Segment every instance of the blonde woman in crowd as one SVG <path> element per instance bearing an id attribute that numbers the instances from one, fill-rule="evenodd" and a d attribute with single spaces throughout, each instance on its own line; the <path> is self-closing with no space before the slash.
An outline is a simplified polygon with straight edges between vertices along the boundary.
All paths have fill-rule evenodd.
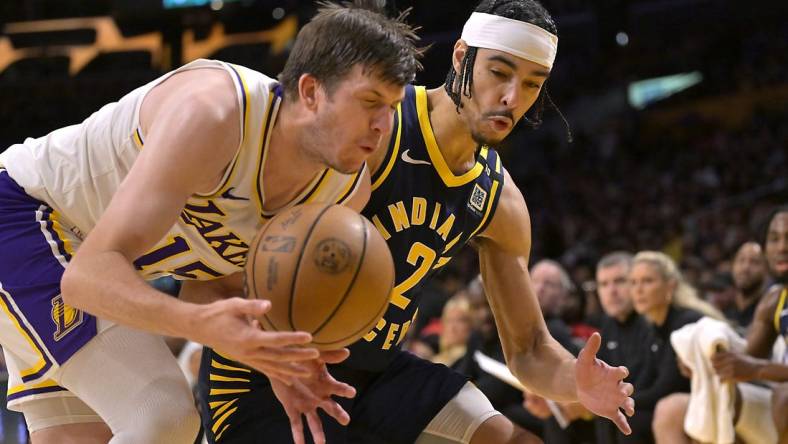
<path id="1" fill-rule="evenodd" d="M 664 253 L 653 251 L 641 251 L 634 257 L 633 264 L 629 277 L 631 288 L 631 294 L 635 310 L 655 326 L 658 332 L 667 342 L 670 332 L 688 323 L 694 322 L 704 316 L 724 320 L 723 314 L 709 303 L 699 298 L 695 289 L 685 281 L 674 261 Z"/>
<path id="2" fill-rule="evenodd" d="M 452 297 L 446 304 L 443 310 L 441 319 L 442 329 L 440 336 L 439 347 L 439 353 L 432 358 L 433 362 L 442 364 L 451 367 L 461 358 L 466 354 L 467 344 L 471 330 L 471 319 L 470 304 L 468 299 L 465 294 L 461 292 Z"/>

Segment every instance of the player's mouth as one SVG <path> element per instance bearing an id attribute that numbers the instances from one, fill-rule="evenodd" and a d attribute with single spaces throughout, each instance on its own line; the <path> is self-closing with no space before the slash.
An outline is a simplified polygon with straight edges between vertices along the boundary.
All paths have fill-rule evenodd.
<path id="1" fill-rule="evenodd" d="M 775 271 L 782 272 L 787 272 L 788 270 L 788 258 L 779 258 L 775 263 Z"/>
<path id="2" fill-rule="evenodd" d="M 491 117 L 489 119 L 490 123 L 494 130 L 501 132 L 510 130 L 512 125 L 512 121 L 508 118 L 502 117 Z"/>
<path id="3" fill-rule="evenodd" d="M 375 151 L 375 147 L 370 145 L 359 145 L 362 150 L 365 154 L 370 154 L 374 152 Z"/>

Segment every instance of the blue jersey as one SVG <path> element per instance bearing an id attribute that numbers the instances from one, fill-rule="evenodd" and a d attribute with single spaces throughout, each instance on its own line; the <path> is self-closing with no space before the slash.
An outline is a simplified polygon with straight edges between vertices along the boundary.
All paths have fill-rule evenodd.
<path id="1" fill-rule="evenodd" d="M 363 369 L 378 370 L 389 362 L 412 324 L 417 313 L 421 288 L 427 279 L 450 261 L 472 237 L 483 231 L 492 218 L 502 190 L 504 176 L 500 158 L 494 150 L 483 145 L 477 152 L 475 165 L 459 177 L 450 171 L 438 147 L 429 121 L 426 91 L 424 87 L 407 86 L 404 99 L 396 112 L 392 139 L 386 157 L 372 178 L 372 192 L 370 201 L 362 213 L 375 225 L 386 241 L 394 258 L 396 281 L 390 304 L 384 316 L 373 329 L 351 348 L 350 366 Z"/>
<path id="2" fill-rule="evenodd" d="M 788 346 L 788 285 L 782 289 L 774 315 L 774 322 L 777 333 L 783 338 Z M 788 352 L 786 352 L 784 358 L 784 362 L 788 364 Z"/>

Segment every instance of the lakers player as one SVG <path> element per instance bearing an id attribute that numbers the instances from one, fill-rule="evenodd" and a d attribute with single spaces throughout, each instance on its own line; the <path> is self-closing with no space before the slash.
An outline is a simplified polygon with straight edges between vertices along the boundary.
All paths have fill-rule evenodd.
<path id="1" fill-rule="evenodd" d="M 223 292 L 241 271 L 249 241 L 273 213 L 299 203 L 365 201 L 368 189 L 359 189 L 367 173 L 364 161 L 391 128 L 394 109 L 419 65 L 412 31 L 403 23 L 357 6 L 326 6 L 299 34 L 280 82 L 241 66 L 206 60 L 195 61 L 152 82 L 107 105 L 82 122 L 8 148 L 0 157 L 0 238 L 5 243 L 0 260 L 0 339 L 10 371 L 9 406 L 24 413 L 34 443 L 193 443 L 199 424 L 192 397 L 175 361 L 158 335 L 181 336 L 204 344 L 276 379 L 308 375 L 319 356 L 317 350 L 300 346 L 310 341 L 308 333 L 264 333 L 248 320 L 267 311 L 270 303 L 233 298 L 203 305 L 181 302 L 151 288 L 144 280 L 164 275 L 195 282 L 184 286 L 194 296 Z M 328 394 L 348 394 L 348 387 L 328 379 Z M 346 351 L 321 356 L 329 362 L 344 358 Z"/>
<path id="2" fill-rule="evenodd" d="M 336 378 L 357 388 L 356 398 L 339 400 L 352 419 L 347 427 L 323 415 L 324 433 L 313 437 L 316 443 L 517 443 L 535 440 L 493 409 L 488 399 L 462 376 L 445 367 L 416 358 L 398 347 L 417 314 L 420 286 L 472 239 L 478 249 L 484 282 L 498 326 L 510 369 L 530 391 L 553 399 L 579 401 L 595 413 L 612 419 L 627 434 L 630 430 L 623 412 L 633 415 L 632 386 L 621 381 L 627 376 L 626 368 L 613 368 L 594 358 L 601 339 L 595 334 L 577 360 L 548 335 L 526 268 L 530 247 L 530 221 L 524 199 L 504 168 L 493 147 L 504 139 L 543 94 L 542 90 L 552 68 L 557 48 L 556 27 L 546 10 L 535 0 L 484 0 L 468 20 L 453 52 L 452 65 L 445 87 L 432 90 L 409 86 L 398 109 L 389 148 L 370 158 L 372 198 L 364 211 L 387 241 L 395 260 L 398 281 L 388 310 L 376 327 L 351 348 L 350 359 L 329 369 Z M 297 444 L 303 442 L 300 412 L 301 398 L 294 389 L 256 375 L 226 368 L 233 365 L 220 356 L 205 354 L 201 376 L 204 424 L 211 442 L 228 443 L 288 442 L 292 432 Z M 311 431 L 318 418 L 307 415 Z"/>

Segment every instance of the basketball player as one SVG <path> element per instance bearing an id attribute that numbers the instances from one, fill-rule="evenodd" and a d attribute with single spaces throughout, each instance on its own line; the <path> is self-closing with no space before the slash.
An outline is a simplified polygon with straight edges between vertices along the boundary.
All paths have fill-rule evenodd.
<path id="1" fill-rule="evenodd" d="M 752 322 L 748 327 L 746 353 L 722 352 L 716 353 L 711 360 L 713 367 L 722 380 L 737 382 L 746 382 L 756 380 L 772 382 L 772 391 L 759 396 L 757 391 L 750 390 L 750 396 L 744 394 L 743 385 L 736 385 L 735 430 L 740 439 L 755 436 L 763 442 L 777 442 L 781 444 L 788 444 L 788 354 L 783 357 L 783 362 L 773 362 L 769 359 L 775 342 L 781 338 L 788 344 L 788 205 L 776 209 L 769 218 L 764 240 L 766 263 L 775 282 L 758 301 Z M 689 403 L 689 395 L 673 395 L 657 403 L 653 428 L 657 443 L 688 443 L 693 441 L 685 432 L 683 426 Z M 769 410 L 774 424 L 763 424 L 764 420 L 768 421 Z"/>
<path id="2" fill-rule="evenodd" d="M 298 347 L 310 341 L 308 333 L 266 333 L 247 319 L 264 314 L 270 303 L 233 298 L 203 305 L 183 302 L 152 289 L 144 280 L 164 275 L 207 283 L 185 284 L 187 294 L 204 295 L 230 288 L 219 278 L 240 275 L 250 240 L 273 213 L 302 202 L 347 202 L 357 192 L 366 200 L 361 178 L 367 176 L 365 159 L 390 131 L 395 107 L 419 66 L 412 30 L 403 23 L 357 6 L 326 6 L 300 33 L 279 82 L 255 71 L 216 61 L 200 60 L 173 71 L 97 111 L 85 121 L 11 147 L 0 155 L 0 237 L 5 245 L 0 260 L 0 339 L 10 371 L 9 407 L 24 413 L 34 443 L 193 443 L 200 425 L 193 399 L 175 360 L 158 335 L 180 336 L 210 346 L 248 366 L 284 380 L 309 374 L 319 355 L 314 348 Z M 330 394 L 353 390 L 328 378 Z M 346 357 L 346 351 L 321 356 L 329 363 Z"/>
<path id="3" fill-rule="evenodd" d="M 426 91 L 423 87 L 409 87 L 398 109 L 390 146 L 370 159 L 372 197 L 364 212 L 386 239 L 395 259 L 397 282 L 388 311 L 376 327 L 352 347 L 349 360 L 329 368 L 333 376 L 356 387 L 357 397 L 339 401 L 353 420 L 346 427 L 323 415 L 323 430 L 309 405 L 292 388 L 260 376 L 226 368 L 233 364 L 214 353 L 204 354 L 201 372 L 203 420 L 210 442 L 223 443 L 289 442 L 291 433 L 296 444 L 304 442 L 301 413 L 305 413 L 315 443 L 520 443 L 535 439 L 495 411 L 479 390 L 449 368 L 422 360 L 397 348 L 417 313 L 420 285 L 473 238 L 479 250 L 481 269 L 510 369 L 529 390 L 552 399 L 581 402 L 593 412 L 612 419 L 625 434 L 631 431 L 621 410 L 633 415 L 632 386 L 621 381 L 628 375 L 625 368 L 612 368 L 594 358 L 601 339 L 595 334 L 576 360 L 549 335 L 530 284 L 527 268 L 531 240 L 529 215 L 523 198 L 492 147 L 502 141 L 538 99 L 541 107 L 542 88 L 550 73 L 557 49 L 556 27 L 546 10 L 535 0 L 484 0 L 472 15 L 454 49 L 451 69 L 444 88 Z"/>

